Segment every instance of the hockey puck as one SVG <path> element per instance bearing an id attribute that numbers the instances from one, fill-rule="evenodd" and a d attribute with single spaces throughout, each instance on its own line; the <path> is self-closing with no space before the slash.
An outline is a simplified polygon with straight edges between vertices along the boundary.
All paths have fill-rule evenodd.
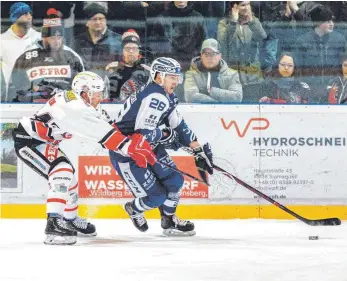
<path id="1" fill-rule="evenodd" d="M 309 240 L 317 240 L 320 238 L 317 236 L 309 236 Z"/>

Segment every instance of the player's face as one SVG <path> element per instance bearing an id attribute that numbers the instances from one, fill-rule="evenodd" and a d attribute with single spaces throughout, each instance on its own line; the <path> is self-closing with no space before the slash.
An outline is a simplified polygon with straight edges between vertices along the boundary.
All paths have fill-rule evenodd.
<path id="1" fill-rule="evenodd" d="M 219 53 L 214 52 L 212 49 L 206 48 L 202 51 L 201 56 L 202 63 L 205 69 L 212 69 L 217 67 L 219 65 L 221 57 L 221 54 Z"/>
<path id="2" fill-rule="evenodd" d="M 139 56 L 139 48 L 137 44 L 133 43 L 127 43 L 123 48 L 123 58 L 125 63 L 131 65 L 135 63 L 138 60 Z"/>
<path id="3" fill-rule="evenodd" d="M 292 57 L 288 56 L 283 56 L 279 63 L 278 68 L 280 75 L 284 77 L 290 77 L 293 75 L 294 69 L 294 62 Z"/>
<path id="4" fill-rule="evenodd" d="M 343 76 L 347 78 L 347 60 L 345 60 L 344 62 L 343 60 L 342 66 L 342 70 Z"/>
<path id="5" fill-rule="evenodd" d="M 43 40 L 45 43 L 45 45 L 48 45 L 52 51 L 58 51 L 62 48 L 63 44 L 63 36 L 51 36 L 43 39 Z"/>
<path id="6" fill-rule="evenodd" d="M 103 97 L 103 93 L 101 92 L 94 92 L 91 98 L 90 104 L 95 108 L 101 103 Z"/>
<path id="7" fill-rule="evenodd" d="M 105 15 L 98 13 L 88 20 L 87 25 L 88 29 L 94 32 L 101 32 L 105 30 L 107 22 Z"/>
<path id="8" fill-rule="evenodd" d="M 166 74 L 165 77 L 164 81 L 163 86 L 165 90 L 168 94 L 172 94 L 179 83 L 180 81 L 180 76 L 176 75 Z"/>
<path id="9" fill-rule="evenodd" d="M 94 107 L 95 109 L 100 104 L 103 98 L 103 92 L 94 92 L 91 96 L 91 98 L 87 93 L 83 93 L 81 96 L 85 103 L 90 105 Z"/>

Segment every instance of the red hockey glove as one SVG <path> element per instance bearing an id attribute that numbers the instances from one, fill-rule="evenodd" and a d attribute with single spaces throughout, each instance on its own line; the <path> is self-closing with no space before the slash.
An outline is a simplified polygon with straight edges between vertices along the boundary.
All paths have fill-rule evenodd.
<path id="1" fill-rule="evenodd" d="M 153 166 L 157 161 L 156 157 L 152 150 L 150 145 L 146 140 L 141 134 L 135 134 L 130 137 L 130 141 L 121 149 L 122 152 L 130 156 L 136 163 L 139 167 L 143 168 L 147 168 L 147 163 L 148 163 Z"/>

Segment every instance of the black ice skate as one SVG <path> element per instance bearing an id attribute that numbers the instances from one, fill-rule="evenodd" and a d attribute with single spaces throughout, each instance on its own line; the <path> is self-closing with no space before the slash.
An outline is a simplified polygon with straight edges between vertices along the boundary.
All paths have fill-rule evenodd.
<path id="1" fill-rule="evenodd" d="M 161 226 L 163 229 L 163 234 L 167 236 L 194 236 L 196 233 L 194 229 L 195 228 L 193 223 L 189 221 L 179 219 L 175 214 L 173 215 L 166 215 L 161 212 Z"/>
<path id="2" fill-rule="evenodd" d="M 125 204 L 124 208 L 125 210 L 128 214 L 134 225 L 139 231 L 144 232 L 148 230 L 148 225 L 143 213 L 137 213 L 133 210 L 131 201 Z"/>
<path id="3" fill-rule="evenodd" d="M 95 226 L 91 223 L 86 220 L 79 217 L 74 218 L 76 219 L 71 220 L 65 219 L 66 222 L 69 227 L 74 230 L 77 231 L 79 237 L 80 236 L 85 237 L 89 237 L 96 236 L 97 234 Z"/>
<path id="4" fill-rule="evenodd" d="M 45 231 L 46 237 L 45 241 L 44 239 L 44 244 L 53 245 L 72 245 L 76 243 L 77 241 L 77 232 L 70 228 L 67 224 L 62 217 L 48 217 L 47 219 L 47 223 Z"/>

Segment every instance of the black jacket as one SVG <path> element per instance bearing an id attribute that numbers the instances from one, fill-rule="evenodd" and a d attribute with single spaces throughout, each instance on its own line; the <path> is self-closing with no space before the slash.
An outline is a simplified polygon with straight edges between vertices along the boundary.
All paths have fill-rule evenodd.
<path id="1" fill-rule="evenodd" d="M 105 67 L 111 62 L 118 61 L 121 55 L 121 35 L 112 31 L 107 29 L 105 33 L 101 39 L 95 44 L 93 42 L 88 31 L 83 33 L 76 38 L 75 43 L 74 49 L 82 58 L 85 65 L 86 70 L 101 72 L 105 71 Z"/>
<path id="2" fill-rule="evenodd" d="M 159 15 L 157 19 L 157 24 L 153 30 L 154 32 L 153 36 L 161 38 L 163 41 L 158 44 L 157 49 L 160 53 L 169 54 L 176 58 L 186 58 L 191 59 L 199 54 L 202 43 L 206 35 L 206 28 L 203 16 L 198 12 L 194 10 L 192 2 L 188 2 L 187 8 L 179 9 L 171 2 L 168 10 Z"/>
<path id="3" fill-rule="evenodd" d="M 129 95 L 136 94 L 140 91 L 142 87 L 146 85 L 150 78 L 150 74 L 148 70 L 144 68 L 142 64 L 144 60 L 139 60 L 139 62 L 132 67 L 125 66 L 121 61 L 118 66 L 114 72 L 108 75 L 110 86 L 110 93 L 109 95 L 110 101 L 117 102 L 121 102 L 125 100 Z M 136 90 L 125 83 L 130 80 L 133 80 Z"/>
<path id="4" fill-rule="evenodd" d="M 296 53 L 297 63 L 296 67 L 299 68 L 300 74 L 304 80 L 309 82 L 310 86 L 318 83 L 326 85 L 326 81 L 337 75 L 335 70 L 340 69 L 340 56 L 347 51 L 346 41 L 340 33 L 336 32 L 332 32 L 320 37 L 317 34 L 313 29 L 297 39 L 295 53 Z"/>

